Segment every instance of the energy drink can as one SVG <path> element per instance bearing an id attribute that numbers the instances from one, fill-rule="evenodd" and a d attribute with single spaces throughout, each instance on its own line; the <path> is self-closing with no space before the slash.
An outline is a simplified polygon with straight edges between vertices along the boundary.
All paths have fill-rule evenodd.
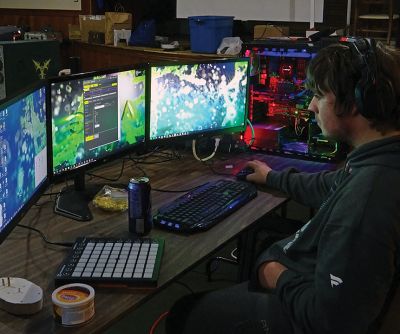
<path id="1" fill-rule="evenodd" d="M 149 178 L 145 177 L 131 178 L 128 185 L 128 212 L 129 228 L 129 232 L 134 234 L 138 236 L 143 236 L 148 234 L 152 228 L 151 201 L 151 189 L 150 185 Z"/>

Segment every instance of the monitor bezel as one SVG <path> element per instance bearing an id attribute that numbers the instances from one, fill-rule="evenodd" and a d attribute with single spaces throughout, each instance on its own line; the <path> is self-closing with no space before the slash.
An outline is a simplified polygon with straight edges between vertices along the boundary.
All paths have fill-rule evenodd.
<path id="1" fill-rule="evenodd" d="M 190 140 L 205 138 L 209 138 L 227 135 L 232 135 L 244 132 L 246 128 L 249 110 L 250 74 L 250 57 L 233 57 L 231 58 L 216 58 L 197 60 L 181 60 L 173 61 L 155 62 L 149 64 L 147 79 L 148 81 L 147 86 L 148 90 L 147 99 L 147 114 L 145 119 L 146 123 L 146 142 L 149 147 L 166 144 L 184 142 Z M 246 91 L 246 99 L 244 120 L 244 124 L 240 126 L 212 130 L 208 129 L 204 131 L 187 134 L 163 138 L 158 138 L 150 139 L 151 97 L 151 81 L 152 67 L 200 64 L 222 63 L 237 62 L 241 61 L 247 61 L 247 75 L 248 81 Z"/>
<path id="2" fill-rule="evenodd" d="M 79 175 L 84 175 L 87 171 L 123 157 L 135 151 L 139 151 L 143 150 L 146 144 L 146 132 L 142 141 L 116 151 L 108 155 L 95 160 L 87 164 L 75 167 L 60 173 L 54 173 L 53 168 L 53 149 L 52 116 L 53 114 L 51 100 L 51 84 L 67 81 L 91 77 L 97 75 L 101 75 L 132 70 L 141 70 L 145 71 L 145 104 L 147 103 L 147 97 L 148 93 L 147 84 L 147 70 L 148 66 L 147 63 L 142 63 L 138 64 L 126 65 L 109 68 L 56 77 L 48 79 L 48 102 L 47 100 L 48 108 L 47 107 L 48 114 L 48 146 L 49 150 L 48 159 L 48 172 L 51 182 L 56 182 L 61 180 L 65 180 L 73 178 Z M 147 106 L 145 105 L 145 126 L 146 128 Z"/>
<path id="3" fill-rule="evenodd" d="M 25 216 L 33 205 L 38 201 L 48 187 L 50 180 L 47 169 L 47 174 L 45 178 L 42 182 L 36 189 L 30 198 L 20 209 L 10 221 L 7 225 L 0 233 L 0 244 L 4 242 L 7 237 L 11 232 Z M 29 85 L 23 89 L 1 101 L 0 102 L 0 109 L 6 108 L 13 104 L 22 98 L 22 96 L 27 96 L 40 89 L 44 88 L 46 96 L 47 97 L 47 89 L 48 89 L 46 80 L 41 80 Z M 45 105 L 46 111 L 46 123 L 48 123 L 48 108 L 49 108 L 46 97 Z M 47 159 L 49 154 L 49 150 L 48 146 L 46 147 Z M 48 139 L 48 128 L 46 125 L 46 136 Z M 46 144 L 48 145 L 48 141 Z"/>

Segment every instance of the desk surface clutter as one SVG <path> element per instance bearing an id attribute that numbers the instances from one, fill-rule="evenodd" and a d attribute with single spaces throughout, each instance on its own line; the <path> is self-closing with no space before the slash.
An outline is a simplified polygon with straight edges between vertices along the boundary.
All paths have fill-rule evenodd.
<path id="1" fill-rule="evenodd" d="M 148 289 L 134 289 L 130 288 L 116 289 L 96 289 L 95 302 L 95 313 L 93 319 L 82 326 L 74 327 L 73 333 L 88 333 L 99 332 L 145 301 L 207 256 L 239 234 L 262 216 L 277 208 L 288 200 L 285 196 L 272 190 L 259 188 L 257 197 L 242 208 L 230 215 L 207 231 L 190 235 L 161 230 L 155 226 L 147 237 L 165 240 L 165 244 L 156 288 Z M 26 316 L 15 316 L 3 311 L 0 312 L 0 332 L 9 334 L 24 333 L 70 333 L 71 329 L 60 325 L 54 322 L 51 295 L 56 286 L 54 280 L 57 269 L 70 250 L 64 247 L 45 244 L 39 234 L 17 227 L 3 243 L 0 258 L 2 276 L 23 277 L 35 283 L 43 289 L 43 309 L 34 315 Z M 183 194 L 155 190 L 180 190 L 191 189 L 209 181 L 223 178 L 235 180 L 234 174 L 242 168 L 245 161 L 256 158 L 268 161 L 267 155 L 247 153 L 227 156 L 222 159 L 216 159 L 212 166 L 197 161 L 189 154 L 168 162 L 141 165 L 134 163 L 129 166 L 125 166 L 123 174 L 118 182 L 127 184 L 130 178 L 142 176 L 144 171 L 150 180 L 152 188 L 152 210 L 154 215 L 159 208 Z M 88 222 L 77 222 L 53 213 L 54 198 L 50 195 L 42 197 L 23 219 L 20 223 L 39 229 L 52 242 L 74 242 L 78 237 L 109 238 L 129 238 L 127 212 L 111 213 L 92 207 L 94 219 Z M 322 169 L 333 169 L 332 165 L 314 162 L 277 157 L 270 157 L 270 164 L 279 169 L 294 164 L 300 169 L 311 171 Z M 121 167 L 121 160 L 98 169 L 95 174 L 112 178 L 119 174 Z M 48 193 L 55 193 L 61 185 L 56 185 L 48 189 Z"/>

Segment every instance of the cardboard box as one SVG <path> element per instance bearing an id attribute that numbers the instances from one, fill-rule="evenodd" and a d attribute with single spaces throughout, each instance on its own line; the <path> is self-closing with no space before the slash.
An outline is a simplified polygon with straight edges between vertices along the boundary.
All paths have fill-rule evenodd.
<path id="1" fill-rule="evenodd" d="M 132 30 L 132 14 L 123 12 L 105 12 L 105 44 L 114 44 L 114 30 Z"/>
<path id="2" fill-rule="evenodd" d="M 70 40 L 74 40 L 81 39 L 81 33 L 80 26 L 78 25 L 72 24 L 68 24 L 68 36 Z"/>
<path id="3" fill-rule="evenodd" d="M 276 37 L 288 37 L 289 35 L 289 28 L 287 27 L 271 25 L 255 25 L 254 28 L 254 39 L 264 39 Z"/>
<path id="4" fill-rule="evenodd" d="M 105 33 L 106 29 L 106 22 L 105 15 L 79 15 L 79 21 L 81 36 L 81 40 L 88 43 L 89 31 L 104 33 Z"/>

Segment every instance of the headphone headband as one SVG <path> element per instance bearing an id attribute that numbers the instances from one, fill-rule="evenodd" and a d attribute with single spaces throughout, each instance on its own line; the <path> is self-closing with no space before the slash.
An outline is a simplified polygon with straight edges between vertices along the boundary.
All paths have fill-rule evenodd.
<path id="1" fill-rule="evenodd" d="M 376 44 L 375 40 L 368 38 L 346 38 L 343 42 L 348 45 L 351 51 L 355 68 L 360 72 L 360 78 L 355 86 L 355 102 L 357 109 L 365 118 L 373 118 L 378 108 L 378 101 L 376 87 L 377 68 L 376 51 Z"/>

